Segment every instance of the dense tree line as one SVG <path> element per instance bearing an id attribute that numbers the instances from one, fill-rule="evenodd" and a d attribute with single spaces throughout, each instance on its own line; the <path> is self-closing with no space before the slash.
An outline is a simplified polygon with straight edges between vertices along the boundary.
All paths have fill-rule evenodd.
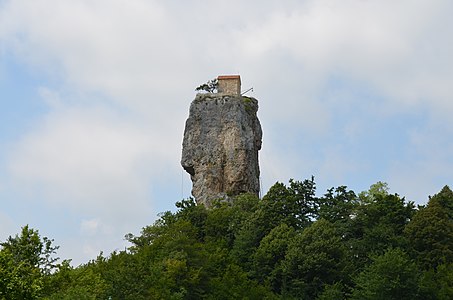
<path id="1" fill-rule="evenodd" d="M 38 231 L 25 226 L 20 234 L 1 243 L 0 258 L 0 299 L 229 299 L 453 299 L 453 193 L 447 186 L 428 200 L 427 205 L 418 207 L 396 194 L 389 194 L 386 184 L 380 182 L 372 186 L 368 191 L 357 194 L 343 186 L 330 189 L 322 197 L 316 196 L 314 178 L 303 181 L 290 180 L 289 184 L 276 183 L 261 200 L 250 194 L 239 195 L 232 203 L 218 201 L 210 210 L 190 199 L 176 203 L 177 212 L 163 212 L 154 224 L 144 228 L 139 236 L 126 235 L 132 245 L 126 250 L 113 253 L 107 257 L 100 255 L 97 259 L 73 268 L 67 260 L 57 264 L 54 256 L 57 249 L 48 238 L 41 238 Z"/>

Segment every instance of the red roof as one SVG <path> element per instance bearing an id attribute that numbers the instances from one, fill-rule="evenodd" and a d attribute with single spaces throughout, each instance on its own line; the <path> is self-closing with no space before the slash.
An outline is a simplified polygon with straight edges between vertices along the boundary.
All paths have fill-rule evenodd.
<path id="1" fill-rule="evenodd" d="M 217 79 L 220 80 L 236 79 L 239 79 L 240 81 L 240 75 L 221 75 L 220 77 L 219 75 Z"/>

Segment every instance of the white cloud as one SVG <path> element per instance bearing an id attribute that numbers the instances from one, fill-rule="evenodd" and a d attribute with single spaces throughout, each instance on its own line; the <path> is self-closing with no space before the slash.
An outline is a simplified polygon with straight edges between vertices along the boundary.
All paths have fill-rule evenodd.
<path id="1" fill-rule="evenodd" d="M 61 109 L 63 104 L 61 99 L 59 93 L 48 88 L 44 87 L 39 87 L 38 89 L 38 93 L 40 97 L 46 104 L 48 106 L 52 109 Z"/>
<path id="2" fill-rule="evenodd" d="M 146 109 L 156 110 L 156 98 L 172 92 L 176 83 L 186 87 L 182 78 L 188 75 L 187 68 L 196 64 L 184 55 L 185 51 L 191 51 L 180 41 L 184 34 L 176 32 L 168 11 L 161 5 L 154 1 L 62 1 L 56 2 L 44 0 L 38 0 L 32 3 L 27 1 L 8 2 L 1 16 L 3 27 L 7 28 L 3 34 L 3 39 L 19 57 L 54 75 L 60 76 L 66 83 L 83 91 L 93 91 L 102 93 L 124 106 L 138 110 Z M 172 103 L 161 98 L 161 103 L 168 108 Z M 172 99 L 173 104 L 182 99 Z"/>
<path id="3" fill-rule="evenodd" d="M 337 74 L 373 87 L 391 102 L 388 109 L 395 109 L 399 105 L 410 105 L 422 102 L 440 109 L 448 108 L 452 112 L 453 106 L 445 102 L 453 96 L 447 85 L 453 80 L 451 53 L 453 49 L 453 26 L 447 12 L 451 11 L 452 5 L 447 1 L 400 1 L 391 3 L 384 1 L 350 1 L 337 2 L 333 1 L 310 1 L 290 13 L 277 11 L 249 26 L 242 34 L 241 43 L 247 58 L 260 57 L 264 60 L 274 51 L 285 52 L 300 64 L 302 78 L 308 81 L 308 86 L 323 89 L 323 81 L 333 74 Z"/>
<path id="4" fill-rule="evenodd" d="M 153 181 L 157 178 L 171 178 L 175 171 L 169 161 L 179 154 L 179 149 L 173 144 L 173 139 L 167 137 L 165 131 L 150 130 L 149 125 L 140 116 L 123 114 L 104 106 L 64 106 L 58 105 L 50 108 L 51 112 L 32 130 L 12 147 L 8 160 L 8 166 L 10 171 L 9 190 L 14 191 L 15 197 L 22 201 L 41 202 L 40 206 L 51 208 L 60 214 L 70 211 L 72 215 L 82 217 L 78 237 L 81 241 L 76 248 L 67 249 L 63 257 L 72 257 L 76 263 L 82 263 L 84 258 L 80 254 L 114 250 L 118 245 L 125 244 L 122 238 L 128 232 L 136 232 L 143 226 L 153 222 L 158 212 L 155 208 L 157 200 L 152 198 Z M 47 216 L 40 226 L 50 226 L 45 223 L 58 222 L 58 217 Z M 54 97 L 56 93 L 44 88 L 42 95 Z M 71 243 L 71 237 L 57 237 L 60 242 Z M 59 224 L 63 229 L 71 224 Z M 95 250 L 86 252 L 82 248 L 89 248 Z"/>
<path id="5" fill-rule="evenodd" d="M 95 219 L 83 220 L 82 221 L 80 225 L 80 231 L 83 236 L 94 236 L 100 233 L 108 235 L 113 233 L 112 227 L 103 223 L 99 218 L 93 218 Z"/>
<path id="6" fill-rule="evenodd" d="M 158 136 L 152 133 L 147 132 L 132 122 L 128 122 L 105 109 L 99 108 L 70 108 L 48 115 L 43 124 L 31 132 L 18 143 L 10 159 L 10 168 L 14 178 L 22 182 L 44 186 L 44 193 L 55 202 L 60 202 L 85 211 L 96 209 L 116 210 L 120 213 L 133 213 L 130 203 L 122 203 L 123 199 L 129 198 L 129 201 L 143 201 L 147 194 L 149 176 L 158 168 L 150 166 L 151 161 L 158 162 L 165 154 L 165 145 L 160 144 Z M 66 193 L 67 197 L 60 197 Z"/>
<path id="7" fill-rule="evenodd" d="M 82 222 L 80 228 L 81 232 L 84 234 L 92 235 L 97 233 L 99 229 L 100 225 L 99 224 L 99 220 L 97 219 L 92 219 L 90 220 L 82 220 Z"/>
<path id="8" fill-rule="evenodd" d="M 266 84 L 262 87 L 268 95 L 271 89 L 287 95 L 292 93 L 292 97 L 280 97 L 279 102 L 303 111 L 308 108 L 307 116 L 322 113 L 326 108 L 317 101 L 320 92 L 325 89 L 329 76 L 339 74 L 343 77 L 373 88 L 385 99 L 388 110 L 398 110 L 421 102 L 440 110 L 453 110 L 449 85 L 452 79 L 453 26 L 448 26 L 450 19 L 448 12 L 452 8 L 449 1 L 362 1 L 350 0 L 339 2 L 329 0 L 288 3 L 284 6 L 268 0 L 258 5 L 239 2 L 234 5 L 223 5 L 219 2 L 204 4 L 192 1 L 177 5 L 156 1 L 60 1 L 39 0 L 6 2 L 1 18 L 5 29 L 0 35 L 22 57 L 47 70 L 57 70 L 68 83 L 82 89 L 101 92 L 122 105 L 147 113 L 160 122 L 166 122 L 157 111 L 177 111 L 182 116 L 181 100 L 199 83 L 220 72 L 245 72 L 256 82 Z M 276 81 L 279 64 L 287 71 L 285 64 L 293 64 L 291 72 L 282 76 L 282 81 Z M 286 91 L 285 81 L 290 81 L 291 90 Z M 274 117 L 286 119 L 283 111 Z M 271 87 L 264 78 L 273 78 Z"/>

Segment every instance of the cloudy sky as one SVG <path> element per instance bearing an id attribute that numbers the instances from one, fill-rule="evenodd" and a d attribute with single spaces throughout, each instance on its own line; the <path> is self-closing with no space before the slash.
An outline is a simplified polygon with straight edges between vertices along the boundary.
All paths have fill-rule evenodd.
<path id="1" fill-rule="evenodd" d="M 378 181 L 386 181 L 392 191 L 420 204 L 447 184 L 453 184 L 453 2 L 446 0 L 293 0 L 230 1 L 90 0 L 0 0 L 0 241 L 18 232 L 27 223 L 61 246 L 59 257 L 73 259 L 76 265 L 95 257 L 101 250 L 105 253 L 125 247 L 124 234 L 131 232 L 137 235 L 142 227 L 152 223 L 160 212 L 174 209 L 174 202 L 190 196 L 191 181 L 179 165 L 184 124 L 195 87 L 221 74 L 240 74 L 244 90 L 252 86 L 260 105 L 259 116 L 264 131 L 263 149 L 260 153 L 263 192 L 276 181 L 301 180 L 314 175 L 321 195 L 331 186 L 346 185 L 358 193 Z"/>

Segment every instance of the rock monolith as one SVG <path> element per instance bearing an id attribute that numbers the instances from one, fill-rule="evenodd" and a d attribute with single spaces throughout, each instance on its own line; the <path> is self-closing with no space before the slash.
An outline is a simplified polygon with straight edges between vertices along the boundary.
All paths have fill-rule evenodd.
<path id="1" fill-rule="evenodd" d="M 189 116 L 186 122 L 184 134 L 181 165 L 191 176 L 193 186 L 192 193 L 197 203 L 210 207 L 212 202 L 219 199 L 229 201 L 236 195 L 247 192 L 259 195 L 260 190 L 258 152 L 261 148 L 262 140 L 262 131 L 260 123 L 257 117 L 258 103 L 256 99 L 239 95 L 230 95 L 211 93 L 198 94 L 191 104 Z"/>

